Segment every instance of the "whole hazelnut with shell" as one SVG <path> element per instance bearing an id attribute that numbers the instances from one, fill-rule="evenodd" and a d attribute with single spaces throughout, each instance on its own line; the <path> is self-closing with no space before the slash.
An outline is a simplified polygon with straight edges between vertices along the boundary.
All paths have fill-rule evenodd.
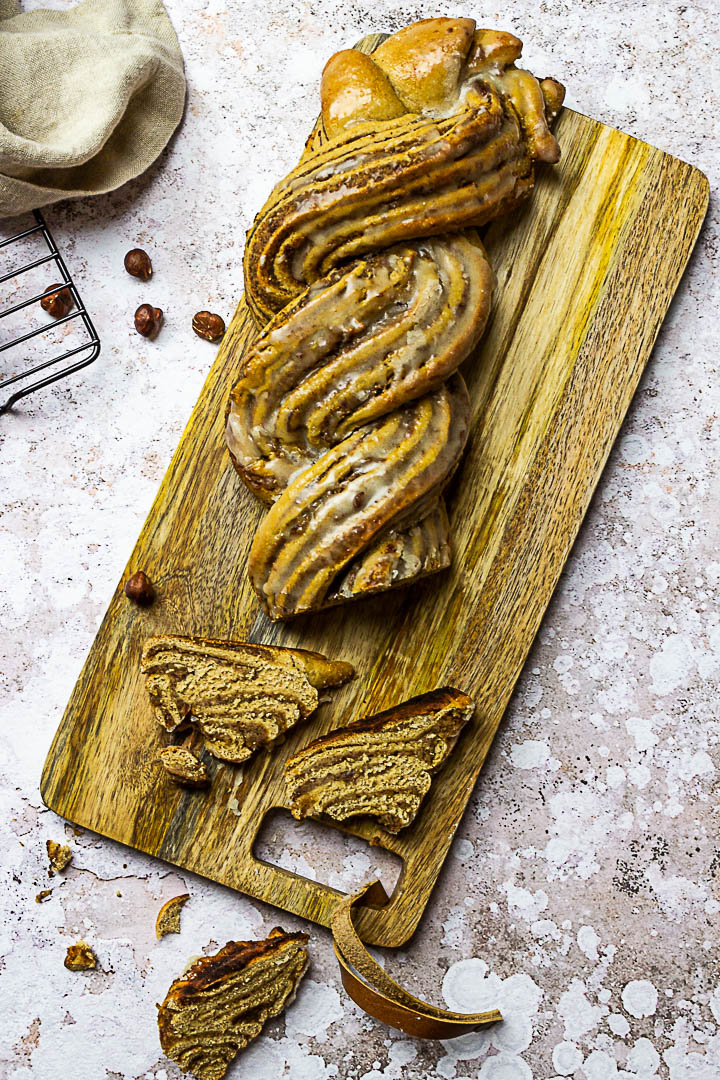
<path id="1" fill-rule="evenodd" d="M 144 571 L 138 571 L 131 575 L 125 583 L 124 590 L 126 596 L 135 603 L 141 606 L 148 606 L 153 602 L 155 595 L 155 591 L 152 583 Z"/>
<path id="2" fill-rule="evenodd" d="M 127 252 L 124 258 L 124 267 L 129 274 L 143 281 L 148 281 L 151 277 L 153 272 L 151 260 L 147 253 L 143 249 L 135 248 Z"/>
<path id="3" fill-rule="evenodd" d="M 219 342 L 225 334 L 226 326 L 224 321 L 220 315 L 204 310 L 194 314 L 192 321 L 192 327 L 195 333 L 200 337 L 213 343 Z"/>
<path id="4" fill-rule="evenodd" d="M 137 308 L 134 318 L 134 323 L 136 331 L 142 336 L 152 340 L 157 337 L 163 323 L 164 318 L 162 310 L 149 304 L 142 304 Z"/>
<path id="5" fill-rule="evenodd" d="M 74 302 L 72 295 L 69 289 L 58 283 L 49 287 L 58 290 L 46 296 L 40 301 L 41 307 L 53 317 L 57 319 L 64 317 L 72 309 Z"/>

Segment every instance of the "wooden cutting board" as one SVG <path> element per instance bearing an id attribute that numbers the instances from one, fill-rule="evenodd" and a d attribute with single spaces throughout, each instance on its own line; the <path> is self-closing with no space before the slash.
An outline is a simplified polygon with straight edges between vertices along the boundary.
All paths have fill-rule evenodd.
<path id="1" fill-rule="evenodd" d="M 567 109 L 556 124 L 563 158 L 555 168 L 541 168 L 532 202 L 513 221 L 493 225 L 486 242 L 498 278 L 494 313 L 482 344 L 463 368 L 474 406 L 469 447 L 447 500 L 456 549 L 452 570 L 397 592 L 275 626 L 260 612 L 245 573 L 248 549 L 263 511 L 238 480 L 224 448 L 223 415 L 227 393 L 255 331 L 241 301 L 124 574 L 143 567 L 157 586 L 158 601 L 147 611 L 128 603 L 119 583 L 49 752 L 42 779 L 42 795 L 49 808 L 83 826 L 327 926 L 339 892 L 259 860 L 252 850 L 265 815 L 284 804 L 283 766 L 288 754 L 342 722 L 444 684 L 460 687 L 478 700 L 477 717 L 436 782 L 413 827 L 394 838 L 368 821 L 348 830 L 401 856 L 404 869 L 386 908 L 364 911 L 358 927 L 367 942 L 390 947 L 405 944 L 419 922 L 508 701 L 699 232 L 709 198 L 707 180 L 698 170 L 650 146 Z M 152 759 L 168 738 L 153 719 L 138 666 L 143 639 L 164 632 L 303 646 L 355 663 L 359 676 L 271 754 L 261 753 L 241 770 L 206 759 L 215 778 L 210 793 L 184 793 L 166 779 Z"/>

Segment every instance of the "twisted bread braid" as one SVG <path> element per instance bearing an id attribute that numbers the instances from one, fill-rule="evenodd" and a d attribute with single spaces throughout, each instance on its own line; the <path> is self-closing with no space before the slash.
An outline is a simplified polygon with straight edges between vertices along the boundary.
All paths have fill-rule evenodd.
<path id="1" fill-rule="evenodd" d="M 447 517 L 441 495 L 462 454 L 468 431 L 469 401 L 458 368 L 479 341 L 490 313 L 492 271 L 475 228 L 515 208 L 533 189 L 535 160 L 555 162 L 560 154 L 549 126 L 562 105 L 563 87 L 514 67 L 522 46 L 512 35 L 476 29 L 472 19 L 423 19 L 387 39 L 372 56 L 346 49 L 329 60 L 322 79 L 322 117 L 297 167 L 275 188 L 248 235 L 244 265 L 247 303 L 263 331 L 244 362 L 229 400 L 226 433 L 232 459 L 245 484 L 271 507 L 254 540 L 248 565 L 252 583 L 271 617 L 282 618 L 411 581 L 450 564 Z"/>

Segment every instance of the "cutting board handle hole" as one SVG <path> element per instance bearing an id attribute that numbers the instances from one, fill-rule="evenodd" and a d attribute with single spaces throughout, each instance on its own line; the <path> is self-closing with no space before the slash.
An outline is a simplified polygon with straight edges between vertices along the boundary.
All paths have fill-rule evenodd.
<path id="1" fill-rule="evenodd" d="M 354 892 L 366 881 L 376 878 L 380 880 L 387 894 L 391 896 L 402 875 L 404 863 L 400 856 L 382 847 L 373 845 L 361 837 L 312 820 L 297 822 L 286 809 L 275 808 L 267 812 L 254 841 L 253 856 L 261 862 L 283 871 L 345 893 Z"/>

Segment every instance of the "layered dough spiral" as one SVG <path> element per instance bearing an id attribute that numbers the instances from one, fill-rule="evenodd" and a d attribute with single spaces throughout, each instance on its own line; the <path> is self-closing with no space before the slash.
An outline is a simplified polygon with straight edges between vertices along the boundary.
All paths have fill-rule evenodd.
<path id="1" fill-rule="evenodd" d="M 283 618 L 407 582 L 449 565 L 449 528 L 441 495 L 462 454 L 468 431 L 469 401 L 458 368 L 478 343 L 490 312 L 493 274 L 475 228 L 515 208 L 532 191 L 535 160 L 557 161 L 559 150 L 549 127 L 562 103 L 562 86 L 515 68 L 522 44 L 511 35 L 477 29 L 470 19 L 429 19 L 390 36 L 371 56 L 349 49 L 333 56 L 322 74 L 322 118 L 299 164 L 274 190 L 249 232 L 244 261 L 246 298 L 262 333 L 244 360 L 228 406 L 226 436 L 232 459 L 245 484 L 271 507 L 253 542 L 249 563 L 251 581 L 271 618 Z"/>

